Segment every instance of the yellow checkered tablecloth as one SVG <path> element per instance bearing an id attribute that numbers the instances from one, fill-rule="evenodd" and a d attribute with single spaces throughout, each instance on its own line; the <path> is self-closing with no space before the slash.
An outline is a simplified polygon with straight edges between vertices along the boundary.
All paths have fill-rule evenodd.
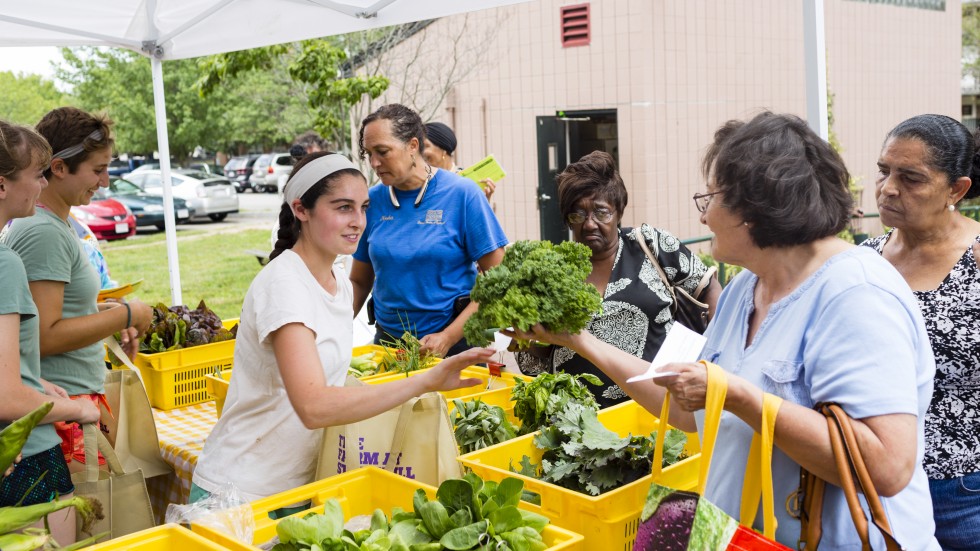
<path id="1" fill-rule="evenodd" d="M 217 414 L 214 401 L 203 403 L 165 411 L 156 409 L 152 409 L 160 445 L 161 455 L 165 461 L 173 466 L 175 473 L 151 478 L 147 480 L 147 487 L 158 522 L 162 520 L 169 503 L 184 504 L 188 503 L 193 472 L 205 441 L 217 421 Z"/>

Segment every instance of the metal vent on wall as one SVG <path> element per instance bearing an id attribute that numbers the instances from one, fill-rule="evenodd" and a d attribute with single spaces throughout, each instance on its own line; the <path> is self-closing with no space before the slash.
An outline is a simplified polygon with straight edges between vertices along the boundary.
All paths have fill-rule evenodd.
<path id="1" fill-rule="evenodd" d="M 590 41 L 590 4 L 586 3 L 561 7 L 561 37 L 562 47 L 572 47 L 589 45 Z"/>

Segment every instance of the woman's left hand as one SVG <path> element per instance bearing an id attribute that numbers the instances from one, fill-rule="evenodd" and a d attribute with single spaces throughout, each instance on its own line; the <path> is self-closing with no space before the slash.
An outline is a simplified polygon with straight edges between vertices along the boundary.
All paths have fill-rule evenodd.
<path id="1" fill-rule="evenodd" d="M 423 353 L 427 352 L 440 358 L 445 357 L 448 351 L 458 340 L 454 340 L 445 332 L 440 332 L 423 336 L 419 341 L 421 346 L 421 350 Z"/>
<path id="2" fill-rule="evenodd" d="M 139 350 L 140 340 L 140 331 L 134 327 L 130 327 L 120 332 L 120 346 L 130 359 L 134 359 Z"/>
<path id="3" fill-rule="evenodd" d="M 495 182 L 489 178 L 485 178 L 479 183 L 483 184 L 483 190 L 485 194 L 488 201 L 490 200 L 495 191 Z"/>
<path id="4" fill-rule="evenodd" d="M 657 371 L 666 372 L 673 372 L 678 374 L 653 379 L 656 384 L 665 388 L 670 392 L 673 403 L 685 412 L 693 412 L 704 409 L 707 387 L 707 368 L 701 363 L 671 363 L 660 367 Z"/>
<path id="5" fill-rule="evenodd" d="M 46 395 L 53 396 L 69 399 L 68 393 L 60 386 L 43 379 L 41 379 L 41 384 L 44 391 Z"/>

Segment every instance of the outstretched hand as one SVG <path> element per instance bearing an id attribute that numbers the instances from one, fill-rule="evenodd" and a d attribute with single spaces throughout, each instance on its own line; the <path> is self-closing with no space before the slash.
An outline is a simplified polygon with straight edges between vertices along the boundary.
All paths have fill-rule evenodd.
<path id="1" fill-rule="evenodd" d="M 460 374 L 463 369 L 474 364 L 488 362 L 497 351 L 487 348 L 473 348 L 442 360 L 420 377 L 426 377 L 425 385 L 428 391 L 445 391 L 477 385 L 482 381 L 477 378 L 460 379 Z"/>

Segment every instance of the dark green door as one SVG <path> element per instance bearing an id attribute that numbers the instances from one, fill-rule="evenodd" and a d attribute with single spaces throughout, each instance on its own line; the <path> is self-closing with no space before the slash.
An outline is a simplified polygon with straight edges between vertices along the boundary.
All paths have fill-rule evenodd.
<path id="1" fill-rule="evenodd" d="M 562 223 L 557 197 L 557 176 L 567 165 L 567 148 L 565 132 L 565 123 L 555 116 L 538 116 L 537 121 L 538 176 L 537 199 L 539 211 L 541 239 L 550 241 L 557 244 L 568 239 L 568 231 Z"/>

